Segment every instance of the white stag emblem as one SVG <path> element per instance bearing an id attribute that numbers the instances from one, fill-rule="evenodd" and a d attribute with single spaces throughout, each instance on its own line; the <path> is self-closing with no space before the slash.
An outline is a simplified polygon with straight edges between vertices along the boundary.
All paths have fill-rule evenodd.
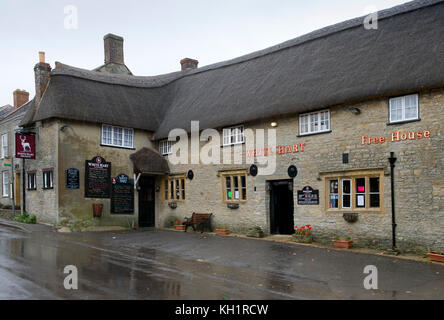
<path id="1" fill-rule="evenodd" d="M 32 151 L 30 145 L 30 143 L 28 142 L 26 142 L 26 136 L 20 136 L 21 144 L 22 144 L 23 152 L 30 152 Z"/>

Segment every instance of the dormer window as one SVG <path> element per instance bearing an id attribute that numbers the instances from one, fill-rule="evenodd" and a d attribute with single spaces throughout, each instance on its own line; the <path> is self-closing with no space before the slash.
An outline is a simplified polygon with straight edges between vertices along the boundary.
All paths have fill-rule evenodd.
<path id="1" fill-rule="evenodd" d="M 130 128 L 126 128 L 114 126 L 106 125 L 102 125 L 102 145 L 107 146 L 119 147 L 124 148 L 134 148 L 134 130 Z"/>

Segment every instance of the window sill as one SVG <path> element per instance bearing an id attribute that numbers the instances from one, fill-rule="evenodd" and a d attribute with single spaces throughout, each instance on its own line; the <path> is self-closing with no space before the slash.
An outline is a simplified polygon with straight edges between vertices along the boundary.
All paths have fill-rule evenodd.
<path id="1" fill-rule="evenodd" d="M 302 134 L 298 134 L 297 137 L 303 137 L 317 135 L 323 134 L 327 134 L 332 132 L 332 130 L 330 130 L 326 131 L 318 132 L 314 133 Z"/>
<path id="2" fill-rule="evenodd" d="M 346 209 L 348 208 L 344 208 L 342 209 L 329 209 L 325 210 L 325 213 L 330 214 L 335 214 L 354 213 L 364 214 L 369 213 L 375 213 L 379 214 L 379 213 L 383 214 L 387 212 L 384 209 L 380 208 L 370 209 L 372 208 L 354 208 Z"/>
<path id="3" fill-rule="evenodd" d="M 36 191 L 37 189 L 36 188 L 30 189 L 29 188 L 25 190 L 30 191 Z"/>
<path id="4" fill-rule="evenodd" d="M 240 145 L 245 145 L 245 142 L 243 142 L 241 143 L 228 144 L 226 145 L 221 145 L 221 148 L 230 147 Z"/>
<path id="5" fill-rule="evenodd" d="M 42 190 L 52 190 L 55 188 L 51 187 L 49 188 L 42 188 Z"/>
<path id="6" fill-rule="evenodd" d="M 112 145 L 100 144 L 101 148 L 102 147 L 117 148 L 118 149 L 133 150 L 137 150 L 133 147 L 129 147 L 117 146 Z"/>
<path id="7" fill-rule="evenodd" d="M 406 120 L 395 122 L 388 122 L 387 124 L 388 126 L 392 126 L 397 125 L 404 124 L 408 123 L 421 121 L 421 120 L 419 117 L 418 119 Z"/>

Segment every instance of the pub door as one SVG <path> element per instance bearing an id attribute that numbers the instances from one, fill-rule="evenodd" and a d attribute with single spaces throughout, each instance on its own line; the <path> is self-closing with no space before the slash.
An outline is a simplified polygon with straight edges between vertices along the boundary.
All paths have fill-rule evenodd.
<path id="1" fill-rule="evenodd" d="M 140 177 L 138 184 L 139 188 L 138 194 L 139 202 L 139 227 L 155 227 L 155 178 L 151 177 Z"/>
<path id="2" fill-rule="evenodd" d="M 293 180 L 280 180 L 278 181 L 269 181 L 270 191 L 270 234 L 294 234 L 294 211 L 293 186 Z"/>

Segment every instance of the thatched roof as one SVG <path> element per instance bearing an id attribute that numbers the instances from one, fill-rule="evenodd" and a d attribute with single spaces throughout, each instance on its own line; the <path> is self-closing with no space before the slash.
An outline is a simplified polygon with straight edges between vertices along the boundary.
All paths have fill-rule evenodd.
<path id="1" fill-rule="evenodd" d="M 297 113 L 342 103 L 362 101 L 373 97 L 394 95 L 444 85 L 444 42 L 442 38 L 444 31 L 444 0 L 429 0 L 412 2 L 379 12 L 378 30 L 366 30 L 363 26 L 364 16 L 322 29 L 273 47 L 235 59 L 192 70 L 151 77 L 138 77 L 122 75 L 112 75 L 74 68 L 59 64 L 52 73 L 50 82 L 40 105 L 32 121 L 56 117 L 126 126 L 155 132 L 157 138 L 166 137 L 171 129 L 178 128 L 189 130 L 191 120 L 199 120 L 201 129 L 214 128 L 252 121 L 272 116 Z"/>
<path id="2" fill-rule="evenodd" d="M 135 153 L 130 155 L 130 158 L 134 165 L 134 171 L 138 173 L 161 174 L 167 174 L 170 172 L 168 163 L 166 159 L 156 151 L 148 148 L 143 148 Z"/>

